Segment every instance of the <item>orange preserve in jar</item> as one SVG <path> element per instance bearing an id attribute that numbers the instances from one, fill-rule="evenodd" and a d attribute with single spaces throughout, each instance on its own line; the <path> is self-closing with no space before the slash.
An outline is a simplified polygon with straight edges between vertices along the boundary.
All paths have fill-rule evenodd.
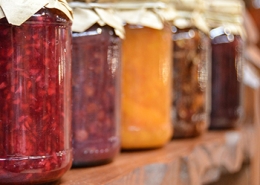
<path id="1" fill-rule="evenodd" d="M 171 102 L 171 50 L 172 46 L 171 37 L 171 29 L 169 25 L 162 22 L 156 14 L 154 14 L 154 20 L 152 19 L 146 22 L 134 22 L 128 19 L 129 16 L 133 20 L 136 16 L 135 12 L 139 10 L 130 10 L 125 14 L 119 11 L 126 23 L 125 28 L 125 39 L 122 46 L 122 86 L 121 123 L 121 147 L 124 149 L 140 149 L 160 147 L 167 143 L 167 141 L 172 137 L 172 128 L 170 120 Z M 142 6 L 147 8 L 146 12 L 151 13 L 151 10 L 156 7 L 156 4 L 151 3 L 152 6 L 142 4 Z M 126 6 L 131 8 L 131 3 Z M 131 12 L 134 15 L 130 16 Z"/>

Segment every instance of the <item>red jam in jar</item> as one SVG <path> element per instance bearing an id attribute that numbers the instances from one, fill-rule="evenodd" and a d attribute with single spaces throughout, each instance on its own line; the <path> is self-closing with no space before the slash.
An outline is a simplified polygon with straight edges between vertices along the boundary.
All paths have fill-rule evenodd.
<path id="1" fill-rule="evenodd" d="M 81 33 L 73 32 L 72 73 L 72 115 L 73 147 L 74 155 L 73 166 L 90 166 L 103 164 L 112 161 L 118 153 L 120 149 L 119 134 L 119 124 L 120 98 L 119 94 L 120 74 L 121 46 L 121 39 L 115 35 L 113 28 L 106 26 L 102 27 L 95 24 L 87 30 Z"/>
<path id="2" fill-rule="evenodd" d="M 58 180 L 71 166 L 72 153 L 70 141 L 71 125 L 71 51 L 71 38 L 70 31 L 71 23 L 67 17 L 61 12 L 55 9 L 49 9 L 43 8 L 35 14 L 20 26 L 16 26 L 9 24 L 5 18 L 0 19 L 0 112 L 0 185 L 8 184 L 21 185 L 40 184 L 52 182 Z"/>

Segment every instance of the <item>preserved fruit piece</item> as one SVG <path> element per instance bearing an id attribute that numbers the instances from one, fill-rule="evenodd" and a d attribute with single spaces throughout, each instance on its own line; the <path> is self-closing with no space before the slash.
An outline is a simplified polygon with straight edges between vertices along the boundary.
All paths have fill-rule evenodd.
<path id="1" fill-rule="evenodd" d="M 70 96 L 71 92 L 71 75 L 70 71 L 71 57 L 70 45 L 71 41 L 70 30 L 71 23 L 67 17 L 61 12 L 55 9 L 49 9 L 43 8 L 20 26 L 14 26 L 8 23 L 5 17 L 0 20 L 0 100 L 1 104 L 0 109 L 0 185 L 13 184 L 17 185 L 24 184 L 37 184 L 46 183 L 58 180 L 71 166 L 71 161 L 72 157 L 71 152 L 70 136 L 71 132 L 70 126 L 71 120 L 70 108 L 71 102 Z"/>
<path id="2" fill-rule="evenodd" d="M 174 133 L 174 137 L 190 137 L 197 136 L 204 132 L 207 128 L 208 122 L 208 113 L 206 104 L 207 94 L 208 71 L 207 69 L 209 40 L 207 36 L 196 28 L 190 28 L 180 29 L 174 26 L 172 30 L 173 30 L 173 41 L 174 45 L 173 50 L 174 54 L 173 61 L 173 67 L 174 71 L 173 78 L 173 115 Z"/>
<path id="3" fill-rule="evenodd" d="M 223 34 L 213 38 L 211 42 L 212 48 L 212 90 L 211 99 L 212 103 L 211 112 L 211 119 L 210 128 L 218 129 L 225 128 L 232 128 L 236 126 L 240 120 L 242 113 L 242 102 L 241 98 L 242 88 L 242 51 L 243 41 L 239 35 L 227 34 L 229 35 Z"/>
<path id="4" fill-rule="evenodd" d="M 162 30 L 157 30 L 152 28 L 128 24 L 125 26 L 126 38 L 123 42 L 122 59 L 122 122 L 121 129 L 122 149 L 138 149 L 159 147 L 165 145 L 172 135 L 172 127 L 170 119 L 171 105 L 171 74 L 172 70 L 171 59 L 171 50 L 172 46 L 170 25 L 166 24 Z"/>
<path id="5" fill-rule="evenodd" d="M 118 154 L 120 149 L 119 134 L 119 123 L 120 99 L 119 88 L 120 76 L 121 39 L 115 35 L 113 28 L 107 26 L 101 27 L 96 24 L 84 32 L 80 33 L 73 32 L 73 51 L 72 55 L 73 59 L 72 68 L 72 95 L 73 109 L 72 113 L 73 133 L 73 141 L 74 157 L 73 166 L 86 166 L 97 165 L 109 162 Z"/>

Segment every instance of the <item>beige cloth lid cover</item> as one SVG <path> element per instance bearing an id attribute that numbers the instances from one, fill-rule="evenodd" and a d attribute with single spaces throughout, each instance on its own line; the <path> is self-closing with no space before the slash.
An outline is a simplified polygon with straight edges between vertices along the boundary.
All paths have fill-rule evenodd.
<path id="1" fill-rule="evenodd" d="M 97 23 L 101 26 L 103 26 L 107 25 L 113 28 L 114 28 L 115 34 L 121 38 L 124 38 L 124 34 L 123 21 L 117 16 L 116 16 L 114 11 L 111 7 L 111 3 L 91 3 L 75 2 L 71 2 L 70 5 L 72 7 L 74 16 L 74 20 L 72 26 L 72 31 L 77 32 L 83 32 L 85 31 L 92 26 Z"/>
<path id="2" fill-rule="evenodd" d="M 172 5 L 173 5 L 176 10 L 176 16 L 173 21 L 173 24 L 177 27 L 181 29 L 189 28 L 194 26 L 195 27 L 207 34 L 209 33 L 209 28 L 207 24 L 206 20 L 204 16 L 204 12 L 206 8 L 203 0 L 171 0 Z"/>
<path id="3" fill-rule="evenodd" d="M 168 0 L 160 0 L 162 1 L 151 0 L 147 1 L 143 0 L 118 0 L 118 2 L 113 4 L 113 8 L 115 9 L 116 13 L 125 23 L 135 25 L 139 25 L 156 29 L 160 30 L 164 28 L 164 23 L 166 19 L 170 19 L 175 16 L 174 12 L 167 8 L 167 4 L 164 2 L 168 2 Z"/>
<path id="4" fill-rule="evenodd" d="M 205 16 L 206 17 L 209 27 L 212 28 L 223 27 L 224 29 L 228 29 L 232 34 L 239 35 L 243 38 L 247 37 L 246 36 L 246 33 L 243 24 L 243 14 L 245 10 L 245 6 L 243 2 L 240 0 L 209 0 L 211 1 L 205 0 L 207 11 L 206 9 Z"/>
<path id="5" fill-rule="evenodd" d="M 50 8 L 54 8 L 59 10 L 63 12 L 68 18 L 72 20 L 72 12 L 66 1 L 67 0 L 0 0 L 0 18 L 2 18 L 6 17 L 8 22 L 11 24 L 19 26 L 23 23 L 43 7 Z"/>

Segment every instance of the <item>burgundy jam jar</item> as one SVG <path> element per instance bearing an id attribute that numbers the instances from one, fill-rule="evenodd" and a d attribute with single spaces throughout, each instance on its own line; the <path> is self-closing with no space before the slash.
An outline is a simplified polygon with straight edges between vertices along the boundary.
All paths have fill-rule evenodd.
<path id="1" fill-rule="evenodd" d="M 243 41 L 239 35 L 235 35 L 226 31 L 219 27 L 211 31 L 212 60 L 212 76 L 211 80 L 212 84 L 211 102 L 210 127 L 212 129 L 217 129 L 232 128 L 236 127 L 241 120 L 242 114 L 242 63 L 242 59 Z M 213 35 L 216 33 L 221 33 L 223 34 Z"/>
<path id="2" fill-rule="evenodd" d="M 119 137 L 120 99 L 120 72 L 121 50 L 121 39 L 115 35 L 114 29 L 108 26 L 100 26 L 95 24 L 83 32 L 73 32 L 73 36 L 72 40 L 73 44 L 72 61 L 72 110 L 73 144 L 74 156 L 73 167 L 98 165 L 107 163 L 113 160 L 115 156 L 119 153 L 120 147 Z"/>
<path id="3" fill-rule="evenodd" d="M 58 180 L 71 166 L 72 157 L 71 142 L 71 40 L 71 23 L 65 14 L 56 9 L 51 9 L 43 8 L 35 14 L 20 26 L 16 26 L 9 24 L 5 18 L 0 19 L 0 112 L 0 185 L 8 184 L 21 185 L 40 184 L 52 182 Z"/>

